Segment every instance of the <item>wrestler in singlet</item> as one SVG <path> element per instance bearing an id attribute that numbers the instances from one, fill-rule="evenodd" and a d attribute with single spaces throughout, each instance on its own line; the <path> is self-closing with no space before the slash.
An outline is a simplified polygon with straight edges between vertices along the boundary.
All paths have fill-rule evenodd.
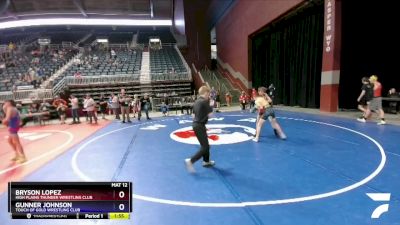
<path id="1" fill-rule="evenodd" d="M 10 119 L 9 118 L 8 126 L 8 130 L 11 136 L 12 135 L 17 135 L 20 128 L 20 125 L 21 121 L 20 116 L 18 111 L 14 106 L 12 109 L 12 115 Z"/>

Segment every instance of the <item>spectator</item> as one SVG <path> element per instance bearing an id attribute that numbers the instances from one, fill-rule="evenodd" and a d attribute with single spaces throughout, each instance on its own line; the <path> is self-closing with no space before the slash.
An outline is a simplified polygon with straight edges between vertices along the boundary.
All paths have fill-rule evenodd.
<path id="1" fill-rule="evenodd" d="M 230 107 L 231 105 L 232 97 L 230 93 L 228 91 L 225 95 L 225 98 L 227 106 Z"/>
<path id="2" fill-rule="evenodd" d="M 79 108 L 79 102 L 78 98 L 77 98 L 73 95 L 71 95 L 70 99 L 69 99 L 71 103 L 71 108 L 73 121 L 72 124 L 80 123 L 80 120 L 78 112 Z"/>
<path id="3" fill-rule="evenodd" d="M 84 106 L 86 109 L 88 116 L 90 125 L 91 123 L 92 125 L 92 117 L 94 120 L 95 124 L 97 124 L 97 118 L 95 110 L 96 110 L 96 103 L 93 99 L 88 93 L 86 96 L 86 101 L 83 103 L 85 104 Z"/>
<path id="4" fill-rule="evenodd" d="M 112 95 L 111 107 L 115 116 L 115 119 L 120 120 L 119 111 L 119 107 L 120 107 L 119 103 L 118 96 L 117 96 L 113 94 Z"/>
<path id="5" fill-rule="evenodd" d="M 67 108 L 68 108 L 66 104 L 63 103 L 66 101 L 62 102 L 61 102 L 58 104 L 57 111 L 59 115 L 61 120 L 61 124 L 65 124 L 66 112 Z"/>
<path id="6" fill-rule="evenodd" d="M 67 102 L 59 97 L 60 96 L 56 96 L 54 101 L 52 105 L 57 109 L 58 115 L 59 115 L 61 120 L 61 124 L 64 124 L 65 122 L 65 111 L 64 113 L 63 108 L 67 106 Z"/>
<path id="7" fill-rule="evenodd" d="M 148 120 L 152 120 L 151 119 L 149 116 L 149 112 L 151 105 L 150 99 L 148 94 L 145 94 L 143 98 L 139 101 L 141 101 L 141 111 L 142 113 L 143 109 L 146 115 L 146 119 Z M 140 114 L 139 112 L 138 119 L 139 121 L 141 117 L 141 112 Z"/>
<path id="8" fill-rule="evenodd" d="M 108 102 L 107 104 L 107 100 L 103 93 L 102 93 L 100 97 L 100 111 L 102 114 L 102 119 L 106 120 L 106 116 L 105 118 Z"/>
<path id="9" fill-rule="evenodd" d="M 21 127 L 24 127 L 27 123 L 31 121 L 35 121 L 37 118 L 40 123 L 39 114 L 39 108 L 37 104 L 33 103 L 31 104 L 30 104 L 26 112 L 24 109 L 24 113 L 22 115 L 21 113 L 22 124 L 21 122 Z M 23 108 L 25 109 L 27 108 Z"/>
<path id="10" fill-rule="evenodd" d="M 112 98 L 114 98 L 110 95 L 108 98 L 107 105 L 108 109 L 108 113 L 110 116 L 113 112 L 112 111 Z"/>
<path id="11" fill-rule="evenodd" d="M 193 106 L 196 99 L 194 95 L 192 97 L 190 96 L 186 98 L 187 103 L 188 107 L 188 115 L 191 115 L 193 112 Z"/>
<path id="12" fill-rule="evenodd" d="M 242 110 L 245 110 L 248 97 L 247 96 L 245 92 L 246 91 L 242 91 L 241 96 L 240 94 L 239 100 L 241 107 Z"/>
<path id="13" fill-rule="evenodd" d="M 168 107 L 165 102 L 162 102 L 161 106 L 160 107 L 162 113 L 164 117 L 166 117 L 168 113 Z"/>
<path id="14" fill-rule="evenodd" d="M 111 59 L 116 59 L 116 51 L 115 53 L 114 49 L 111 49 L 110 53 L 111 57 Z"/>
<path id="15" fill-rule="evenodd" d="M 6 68 L 6 64 L 4 62 L 0 62 L 0 74 L 4 73 L 3 72 Z"/>
<path id="16" fill-rule="evenodd" d="M 272 104 L 275 96 L 275 91 L 276 89 L 272 83 L 268 88 L 268 94 L 272 100 Z"/>
<path id="17" fill-rule="evenodd" d="M 212 87 L 210 93 L 210 101 L 211 99 L 215 101 L 216 95 L 216 89 L 215 91 L 214 87 Z"/>
<path id="18" fill-rule="evenodd" d="M 79 71 L 78 71 L 74 74 L 74 78 L 80 79 L 82 76 L 81 72 Z"/>
<path id="19" fill-rule="evenodd" d="M 44 75 L 44 70 L 41 68 L 40 67 L 37 71 L 37 75 L 40 77 L 43 77 Z"/>
<path id="20" fill-rule="evenodd" d="M 13 42 L 10 42 L 8 46 L 9 51 L 12 52 L 15 50 L 16 46 Z"/>
<path id="21" fill-rule="evenodd" d="M 30 82 L 32 81 L 30 76 L 29 73 L 26 73 L 24 77 L 24 82 L 28 83 L 32 83 Z"/>
<path id="22" fill-rule="evenodd" d="M 20 73 L 18 73 L 18 80 L 22 82 L 24 81 L 24 76 Z"/>
<path id="23" fill-rule="evenodd" d="M 251 113 L 256 111 L 255 105 L 255 101 L 258 95 L 257 90 L 254 88 L 253 87 L 250 101 L 250 111 Z"/>
<path id="24" fill-rule="evenodd" d="M 44 121 L 45 120 L 49 120 L 50 118 L 50 110 L 51 106 L 47 101 L 43 100 L 43 101 L 39 107 L 39 111 L 41 114 L 40 118 L 39 116 L 39 121 L 40 125 L 42 125 Z"/>
<path id="25" fill-rule="evenodd" d="M 400 97 L 399 93 L 395 91 L 397 90 L 395 88 L 391 88 L 388 93 L 388 97 Z"/>
<path id="26" fill-rule="evenodd" d="M 141 110 L 141 106 L 140 97 L 139 99 L 138 95 L 135 94 L 134 97 L 133 101 L 131 103 L 132 108 L 133 112 L 133 118 L 137 117 L 136 116 L 136 113 L 138 113 L 138 116 Z"/>
<path id="27" fill-rule="evenodd" d="M 86 97 L 84 98 L 83 99 L 83 108 L 82 112 L 84 113 L 86 120 L 87 123 L 89 121 L 87 109 L 87 104 L 86 104 L 88 100 Z"/>
<path id="28" fill-rule="evenodd" d="M 185 108 L 186 110 L 187 115 L 190 115 L 192 110 L 193 103 L 191 97 L 182 97 L 181 102 L 181 114 L 185 114 L 184 113 Z"/>
<path id="29" fill-rule="evenodd" d="M 36 82 L 36 73 L 35 71 L 32 67 L 28 69 L 28 80 L 25 81 L 28 82 L 34 86 L 35 86 Z"/>
<path id="30" fill-rule="evenodd" d="M 217 111 L 219 110 L 220 106 L 220 101 L 221 103 L 220 98 L 220 90 L 217 90 L 216 93 L 215 99 Z"/>
<path id="31" fill-rule="evenodd" d="M 124 89 L 121 89 L 120 97 L 119 98 L 119 102 L 121 107 L 122 119 L 122 123 L 125 123 L 125 117 L 127 117 L 127 122 L 130 123 L 131 123 L 130 116 L 129 117 L 130 109 L 130 103 L 131 99 L 130 97 L 126 95 L 126 93 Z"/>
<path id="32" fill-rule="evenodd" d="M 164 93 L 162 100 L 163 104 L 164 103 L 166 107 L 166 113 L 168 116 L 169 110 L 169 105 L 171 104 L 168 96 L 167 93 Z"/>
<path id="33" fill-rule="evenodd" d="M 389 104 L 390 112 L 396 114 L 397 112 L 397 108 L 398 102 L 396 101 L 389 101 Z M 397 93 L 395 88 L 391 88 L 388 93 L 388 97 L 391 98 L 400 98 L 400 96 L 398 92 Z"/>
<path id="34" fill-rule="evenodd" d="M 44 99 L 39 108 L 40 113 L 41 112 L 49 112 L 51 105 L 46 101 Z"/>

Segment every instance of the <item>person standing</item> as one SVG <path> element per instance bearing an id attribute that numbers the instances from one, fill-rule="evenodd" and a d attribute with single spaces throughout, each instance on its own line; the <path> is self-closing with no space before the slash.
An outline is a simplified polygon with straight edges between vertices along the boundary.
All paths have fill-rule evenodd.
<path id="1" fill-rule="evenodd" d="M 65 107 L 67 106 L 67 102 L 63 99 L 58 96 L 56 96 L 54 101 L 52 105 L 56 108 L 57 111 L 59 116 L 60 116 L 61 124 L 65 124 L 65 116 L 66 118 Z"/>
<path id="2" fill-rule="evenodd" d="M 210 100 L 214 100 L 215 102 L 216 93 L 216 91 L 213 86 L 210 91 Z"/>
<path id="3" fill-rule="evenodd" d="M 250 104 L 250 112 L 252 113 L 256 111 L 255 105 L 255 101 L 258 95 L 258 94 L 255 88 L 252 89 Z"/>
<path id="4" fill-rule="evenodd" d="M 117 56 L 116 57 L 116 53 L 114 49 L 111 49 L 110 54 L 111 59 L 115 60 Z"/>
<path id="5" fill-rule="evenodd" d="M 191 98 L 192 97 L 182 97 L 181 100 L 181 114 L 184 115 L 184 110 L 186 110 L 187 115 L 188 115 L 192 114 L 190 113 L 192 105 Z"/>
<path id="6" fill-rule="evenodd" d="M 162 104 L 162 106 L 161 111 L 162 111 L 164 116 L 168 116 L 169 114 L 169 108 L 170 104 L 172 105 L 170 101 L 170 98 L 169 98 L 167 93 L 164 93 L 162 100 L 162 101 L 164 104 L 164 105 Z M 164 113 L 165 111 L 165 115 Z"/>
<path id="7" fill-rule="evenodd" d="M 62 102 L 61 102 L 58 104 L 57 111 L 60 116 L 61 122 L 61 124 L 65 124 L 66 123 L 65 121 L 66 115 L 67 105 Z"/>
<path id="8" fill-rule="evenodd" d="M 120 108 L 119 103 L 118 96 L 113 94 L 112 93 L 112 98 L 111 105 L 113 112 L 115 116 L 115 119 L 120 120 L 119 111 L 119 106 Z"/>
<path id="9" fill-rule="evenodd" d="M 141 117 L 141 113 L 144 109 L 145 115 L 146 113 L 146 118 L 147 120 L 151 120 L 151 118 L 149 116 L 149 110 L 151 106 L 151 104 L 150 99 L 148 94 L 144 94 L 144 97 L 140 100 L 141 104 L 141 110 L 139 116 L 138 114 L 138 119 L 139 121 Z"/>
<path id="10" fill-rule="evenodd" d="M 397 108 L 398 102 L 396 101 L 389 101 L 389 109 L 391 113 L 397 114 Z M 399 93 L 397 93 L 395 88 L 391 88 L 388 93 L 387 97 L 392 98 L 398 98 L 400 97 Z"/>
<path id="11" fill-rule="evenodd" d="M 168 106 L 164 103 L 166 102 L 162 102 L 160 106 L 160 109 L 162 113 L 163 117 L 169 116 L 168 115 Z"/>
<path id="12" fill-rule="evenodd" d="M 45 120 L 49 120 L 50 118 L 50 112 L 49 112 L 51 107 L 50 103 L 49 103 L 45 100 L 44 99 L 39 108 L 39 113 L 41 113 L 41 116 L 39 118 L 39 123 L 40 125 L 44 125 Z"/>
<path id="13" fill-rule="evenodd" d="M 206 86 L 202 86 L 199 90 L 199 98 L 195 102 L 193 106 L 193 110 L 194 116 L 192 127 L 195 134 L 200 144 L 200 148 L 197 153 L 190 158 L 185 159 L 185 163 L 188 171 L 192 173 L 195 172 L 193 164 L 201 158 L 203 158 L 203 167 L 210 167 L 215 165 L 215 161 L 210 161 L 210 147 L 207 134 L 207 130 L 206 126 L 209 117 L 213 111 L 213 110 L 209 103 L 210 99 L 210 89 Z"/>
<path id="14" fill-rule="evenodd" d="M 362 84 L 361 92 L 357 100 L 358 104 L 358 109 L 363 112 L 363 114 L 360 118 L 356 119 L 361 122 L 366 122 L 367 118 L 367 117 L 370 113 L 369 104 L 373 97 L 373 89 L 372 85 L 371 85 L 368 77 L 363 77 L 362 80 L 361 79 L 363 86 Z"/>
<path id="15" fill-rule="evenodd" d="M 232 96 L 231 95 L 228 91 L 225 95 L 225 98 L 227 106 L 228 107 L 232 106 L 231 105 Z"/>
<path id="16" fill-rule="evenodd" d="M 216 93 L 215 101 L 216 103 L 216 109 L 218 113 L 220 108 L 221 103 L 220 105 L 221 101 L 220 94 L 220 90 L 217 90 Z"/>
<path id="17" fill-rule="evenodd" d="M 1 122 L 8 127 L 8 131 L 9 133 L 8 137 L 8 141 L 10 145 L 13 149 L 15 151 L 16 155 L 16 156 L 11 160 L 16 162 L 17 163 L 21 164 L 27 161 L 25 154 L 18 135 L 18 132 L 20 128 L 21 120 L 19 111 L 17 110 L 15 102 L 12 100 L 8 100 L 4 102 L 3 107 L 2 107 L 5 114 L 5 118 Z"/>
<path id="18" fill-rule="evenodd" d="M 126 95 L 125 89 L 121 89 L 121 91 L 119 99 L 120 104 L 121 108 L 122 118 L 122 123 L 125 123 L 125 117 L 127 117 L 127 122 L 130 123 L 131 123 L 130 116 L 129 117 L 130 111 L 130 103 L 131 99 L 130 97 Z"/>
<path id="19" fill-rule="evenodd" d="M 78 112 L 79 108 L 79 102 L 78 98 L 73 95 L 71 95 L 70 99 L 69 99 L 71 103 L 71 108 L 73 121 L 72 124 L 80 123 L 80 120 Z"/>
<path id="20" fill-rule="evenodd" d="M 276 89 L 274 85 L 273 84 L 270 84 L 269 88 L 268 86 L 268 94 L 269 96 L 272 100 L 273 102 L 275 98 L 275 93 Z"/>
<path id="21" fill-rule="evenodd" d="M 246 95 L 245 91 L 242 91 L 242 92 L 239 98 L 239 101 L 241 105 L 241 109 L 244 110 L 245 110 L 246 106 L 247 99 L 247 95 Z"/>
<path id="22" fill-rule="evenodd" d="M 137 94 L 135 94 L 134 97 L 133 102 L 132 100 L 131 105 L 133 113 L 133 118 L 137 117 L 136 116 L 136 113 L 138 113 L 138 118 L 140 115 L 141 107 L 141 103 L 139 98 Z"/>
<path id="23" fill-rule="evenodd" d="M 113 97 L 111 94 L 108 98 L 107 102 L 108 114 L 108 115 L 112 116 L 110 115 L 113 114 L 112 105 L 112 101 Z"/>
<path id="24" fill-rule="evenodd" d="M 92 99 L 88 93 L 86 96 L 86 101 L 84 102 L 86 110 L 88 115 L 90 125 L 91 123 L 92 125 L 92 117 L 94 120 L 95 124 L 97 124 L 97 117 L 95 112 L 96 108 L 96 102 Z"/>
<path id="25" fill-rule="evenodd" d="M 100 109 L 101 114 L 102 112 L 102 119 L 106 120 L 106 113 L 108 104 L 107 99 L 104 95 L 103 92 L 100 97 L 99 103 Z"/>

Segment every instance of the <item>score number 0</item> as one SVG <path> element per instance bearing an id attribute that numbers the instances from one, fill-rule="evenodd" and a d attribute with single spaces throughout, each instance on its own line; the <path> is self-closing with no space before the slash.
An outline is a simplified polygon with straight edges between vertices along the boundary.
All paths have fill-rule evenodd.
<path id="1" fill-rule="evenodd" d="M 125 192 L 124 191 L 120 191 L 118 195 L 120 199 L 123 199 L 125 196 Z M 121 203 L 120 205 L 119 203 L 119 210 L 122 211 L 125 209 L 125 205 Z"/>

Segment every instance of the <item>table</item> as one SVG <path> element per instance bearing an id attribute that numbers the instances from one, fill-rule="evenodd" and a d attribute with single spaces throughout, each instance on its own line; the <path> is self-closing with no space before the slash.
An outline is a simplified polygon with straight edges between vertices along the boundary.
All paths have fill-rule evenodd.
<path id="1" fill-rule="evenodd" d="M 382 97 L 382 101 L 389 102 L 389 112 L 391 113 L 398 114 L 396 113 L 400 110 L 398 109 L 400 105 L 399 101 L 400 103 L 400 97 Z"/>

